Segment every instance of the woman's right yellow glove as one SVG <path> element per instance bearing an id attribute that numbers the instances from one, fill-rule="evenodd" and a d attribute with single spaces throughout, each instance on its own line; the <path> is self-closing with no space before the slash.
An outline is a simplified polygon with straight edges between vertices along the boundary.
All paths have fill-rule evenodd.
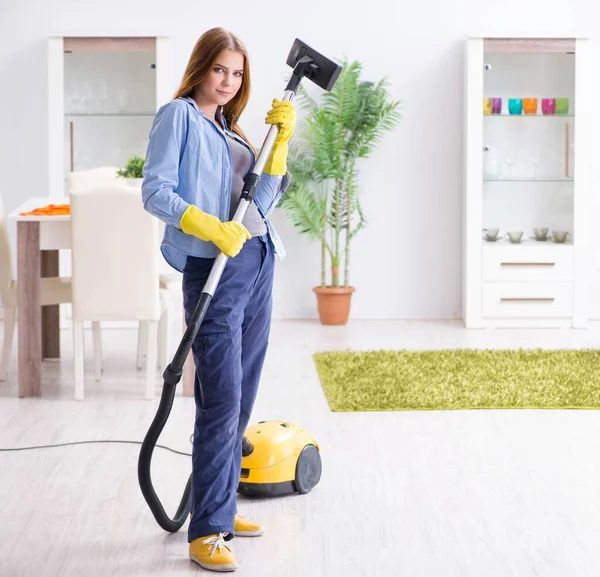
<path id="1" fill-rule="evenodd" d="M 216 217 L 202 211 L 193 205 L 189 205 L 183 215 L 180 222 L 181 230 L 185 233 L 195 236 L 201 240 L 213 242 L 221 251 L 229 257 L 235 257 L 241 250 L 245 242 L 251 238 L 250 233 L 243 224 L 234 221 L 222 222 Z"/>
<path id="2" fill-rule="evenodd" d="M 264 172 L 271 175 L 285 175 L 286 169 L 288 150 L 288 143 L 295 129 L 296 121 L 296 113 L 293 104 L 289 101 L 281 101 L 274 98 L 272 106 L 265 119 L 265 124 L 278 125 L 278 131 L 270 154 L 265 164 Z"/>

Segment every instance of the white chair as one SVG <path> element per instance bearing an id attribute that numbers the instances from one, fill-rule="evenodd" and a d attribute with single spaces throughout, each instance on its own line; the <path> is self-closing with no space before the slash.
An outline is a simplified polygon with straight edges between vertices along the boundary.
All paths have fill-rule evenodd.
<path id="1" fill-rule="evenodd" d="M 160 254 L 159 259 L 159 278 L 160 288 L 164 290 L 162 294 L 168 295 L 167 300 L 169 307 L 174 299 L 172 295 L 176 294 L 181 295 L 183 274 L 172 270 Z M 170 348 L 169 344 L 170 328 L 170 319 L 169 312 L 166 311 L 158 325 L 158 365 L 160 369 L 164 370 L 169 361 L 168 355 Z M 140 323 L 138 335 L 138 368 L 142 368 L 145 362 L 146 353 L 145 346 L 147 339 L 147 328 L 144 323 Z M 160 253 L 160 246 L 164 234 L 165 222 L 158 220 L 158 240 L 157 249 Z"/>
<path id="2" fill-rule="evenodd" d="M 168 356 L 170 349 L 170 309 L 174 299 L 172 295 L 175 294 L 180 295 L 182 288 L 182 275 L 179 273 L 159 273 L 161 294 L 165 301 L 165 309 L 158 326 L 158 366 L 161 370 L 165 369 L 170 360 Z M 138 368 L 141 369 L 145 365 L 146 355 L 147 329 L 146 323 L 142 322 L 139 324 L 137 357 Z"/>
<path id="3" fill-rule="evenodd" d="M 71 192 L 73 317 L 74 345 L 75 399 L 84 399 L 83 321 L 87 320 L 96 321 L 137 321 L 147 324 L 146 352 L 147 350 L 145 397 L 150 399 L 154 398 L 157 363 L 157 330 L 159 321 L 168 311 L 168 292 L 160 288 L 158 266 L 159 254 L 157 250 L 159 221 L 144 210 L 138 190 L 117 185 L 108 185 Z"/>
<path id="4" fill-rule="evenodd" d="M 9 363 L 11 357 L 17 318 L 17 283 L 13 278 L 13 263 L 9 237 L 4 216 L 4 212 L 1 199 L 0 200 L 0 301 L 4 310 L 4 332 L 2 354 L 0 365 L 0 381 L 5 381 Z M 71 277 L 51 277 L 49 278 L 41 278 L 41 306 L 70 303 L 72 296 Z M 94 344 L 99 343 L 99 326 L 96 322 L 93 326 Z M 94 346 L 95 363 L 98 364 L 101 353 L 98 347 Z"/>
<path id="5" fill-rule="evenodd" d="M 128 186 L 127 181 L 116 174 L 120 167 L 114 166 L 103 166 L 85 170 L 68 173 L 68 193 L 94 188 L 108 186 Z M 169 325 L 168 310 L 165 310 L 164 317 L 159 324 L 158 331 L 158 365 L 162 370 L 166 367 L 169 345 Z M 140 322 L 138 328 L 138 348 L 137 355 L 138 368 L 142 368 L 145 363 L 146 355 L 145 343 L 147 339 L 147 328 L 144 322 Z M 168 294 L 177 287 L 178 283 L 181 287 L 181 274 L 174 272 L 159 272 L 160 287 L 167 290 Z M 159 247 L 165 225 L 159 221 L 159 241 L 157 245 Z M 100 372 L 102 360 L 101 356 L 95 361 L 100 363 Z M 99 324 L 95 322 L 95 329 L 99 330 Z"/>

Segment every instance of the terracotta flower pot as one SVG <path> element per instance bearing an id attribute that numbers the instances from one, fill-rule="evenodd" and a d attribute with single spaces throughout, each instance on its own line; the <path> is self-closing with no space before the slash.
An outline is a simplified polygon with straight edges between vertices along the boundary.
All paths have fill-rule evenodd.
<path id="1" fill-rule="evenodd" d="M 317 296 L 318 312 L 321 323 L 325 325 L 343 325 L 347 323 L 350 311 L 350 307 L 352 294 L 356 289 L 353 287 L 338 287 L 340 288 L 318 286 L 313 289 Z"/>

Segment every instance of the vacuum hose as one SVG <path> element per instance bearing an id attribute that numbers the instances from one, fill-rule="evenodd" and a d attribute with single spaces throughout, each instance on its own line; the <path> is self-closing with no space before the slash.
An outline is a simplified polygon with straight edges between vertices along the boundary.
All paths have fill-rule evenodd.
<path id="1" fill-rule="evenodd" d="M 171 410 L 176 388 L 177 387 L 164 385 L 158 410 L 143 442 L 138 462 L 138 473 L 139 483 L 143 494 L 158 524 L 165 530 L 169 532 L 177 532 L 184 523 L 191 509 L 191 485 L 192 477 L 190 473 L 180 504 L 177 509 L 174 519 L 170 519 L 166 513 L 152 485 L 150 474 L 151 459 L 154 448 L 168 418 Z"/>
<path id="2" fill-rule="evenodd" d="M 173 520 L 167 515 L 154 489 L 151 478 L 151 460 L 154 449 L 170 414 L 177 385 L 181 378 L 184 364 L 212 298 L 211 294 L 203 292 L 195 309 L 179 346 L 172 361 L 166 368 L 163 375 L 164 383 L 159 406 L 156 414 L 142 443 L 138 461 L 138 479 L 142 493 L 159 525 L 168 532 L 177 532 L 185 522 L 191 508 L 191 488 L 192 476 L 189 477 L 180 503 Z"/>

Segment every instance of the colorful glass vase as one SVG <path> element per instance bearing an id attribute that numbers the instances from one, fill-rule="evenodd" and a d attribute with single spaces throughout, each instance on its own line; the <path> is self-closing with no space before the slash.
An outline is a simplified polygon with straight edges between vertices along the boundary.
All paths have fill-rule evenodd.
<path id="1" fill-rule="evenodd" d="M 544 98 L 543 97 L 541 107 L 542 105 L 542 113 L 545 115 L 551 115 L 555 114 L 556 108 L 556 100 L 553 98 Z"/>
<path id="2" fill-rule="evenodd" d="M 508 107 L 510 115 L 518 115 L 522 114 L 523 108 L 523 100 L 519 98 L 510 98 L 508 102 Z"/>
<path id="3" fill-rule="evenodd" d="M 523 107 L 525 115 L 535 115 L 537 112 L 537 107 L 538 103 L 537 98 L 523 98 Z"/>
<path id="4" fill-rule="evenodd" d="M 557 115 L 567 115 L 569 111 L 569 99 L 567 98 L 556 98 L 555 101 L 556 102 L 555 107 L 555 111 Z"/>

